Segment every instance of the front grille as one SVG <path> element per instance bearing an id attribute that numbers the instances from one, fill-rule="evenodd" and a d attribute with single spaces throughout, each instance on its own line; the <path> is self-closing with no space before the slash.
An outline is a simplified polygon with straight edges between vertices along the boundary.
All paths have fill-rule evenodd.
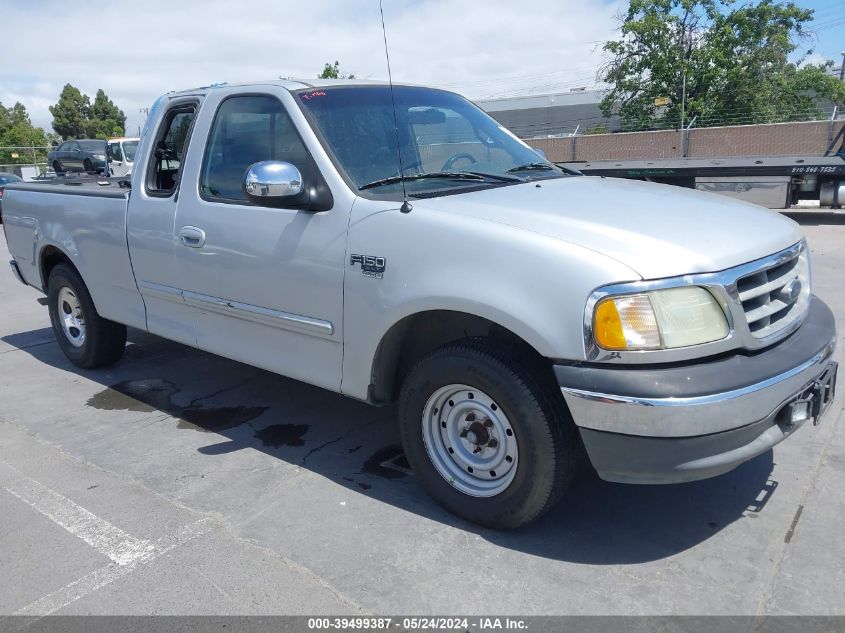
<path id="1" fill-rule="evenodd" d="M 810 295 L 810 274 L 807 248 L 803 247 L 789 255 L 775 261 L 769 266 L 739 279 L 737 283 L 738 298 L 742 306 L 750 332 L 755 338 L 766 339 L 775 336 L 803 317 L 809 305 Z"/>

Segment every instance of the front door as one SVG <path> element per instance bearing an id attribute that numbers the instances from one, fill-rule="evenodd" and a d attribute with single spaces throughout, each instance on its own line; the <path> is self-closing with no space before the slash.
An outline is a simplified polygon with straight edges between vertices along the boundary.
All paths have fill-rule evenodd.
<path id="1" fill-rule="evenodd" d="M 299 168 L 306 186 L 320 177 L 317 168 L 282 102 L 275 95 L 227 95 L 222 91 L 207 98 L 197 129 L 208 130 L 207 141 L 200 160 L 192 146 L 177 207 L 175 227 L 178 241 L 176 256 L 185 302 L 194 309 L 197 344 L 200 348 L 327 388 L 340 390 L 342 361 L 343 277 L 348 209 L 335 208 L 320 212 L 258 205 L 248 199 L 243 187 L 245 171 L 255 162 L 267 160 L 287 161 Z"/>

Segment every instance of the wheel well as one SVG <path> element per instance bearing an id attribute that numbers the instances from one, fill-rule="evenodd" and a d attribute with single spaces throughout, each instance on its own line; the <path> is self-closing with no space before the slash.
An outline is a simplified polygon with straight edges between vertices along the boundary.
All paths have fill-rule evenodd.
<path id="1" fill-rule="evenodd" d="M 78 272 L 78 271 L 68 256 L 58 248 L 53 246 L 46 246 L 42 251 L 40 255 L 39 262 L 42 284 L 42 288 L 46 294 L 50 274 L 57 265 L 62 263 L 66 264 Z"/>
<path id="2" fill-rule="evenodd" d="M 411 315 L 394 324 L 381 340 L 373 362 L 369 395 L 370 401 L 376 404 L 386 404 L 396 399 L 405 376 L 421 357 L 446 343 L 470 337 L 486 337 L 500 340 L 534 361 L 544 359 L 534 348 L 518 335 L 488 319 L 467 313 L 443 310 L 434 310 Z"/>

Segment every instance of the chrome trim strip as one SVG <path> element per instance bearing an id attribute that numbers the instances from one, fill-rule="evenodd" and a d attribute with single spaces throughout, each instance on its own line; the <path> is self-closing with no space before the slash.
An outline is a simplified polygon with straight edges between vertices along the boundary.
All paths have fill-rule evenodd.
<path id="1" fill-rule="evenodd" d="M 21 284 L 28 285 L 24 279 L 19 269 L 15 260 L 10 260 L 9 264 L 12 270 L 13 274 L 16 278 Z"/>
<path id="2" fill-rule="evenodd" d="M 633 364 L 672 362 L 701 358 L 740 348 L 751 349 L 760 349 L 784 338 L 799 328 L 806 318 L 807 310 L 790 325 L 766 338 L 755 338 L 750 330 L 737 290 L 737 281 L 747 276 L 779 265 L 799 255 L 808 248 L 803 240 L 778 253 L 718 272 L 693 274 L 661 279 L 609 285 L 596 289 L 589 298 L 585 307 L 583 329 L 585 357 L 588 361 Z M 610 295 L 623 295 L 684 286 L 700 286 L 710 291 L 725 313 L 729 328 L 728 336 L 718 341 L 680 348 L 649 350 L 624 350 L 614 351 L 601 348 L 594 341 L 592 323 L 595 306 L 600 300 Z M 806 290 L 811 295 L 811 287 Z M 809 308 L 809 299 L 806 303 Z"/>
<path id="3" fill-rule="evenodd" d="M 329 336 L 334 332 L 333 324 L 329 321 L 253 305 L 185 290 L 182 295 L 185 302 L 196 308 L 279 328 Z"/>
<path id="4" fill-rule="evenodd" d="M 763 419 L 792 397 L 800 393 L 823 371 L 835 348 L 834 338 L 817 354 L 788 371 L 751 385 L 725 392 L 685 398 L 652 398 L 617 395 L 560 387 L 575 422 L 580 427 L 631 435 L 662 437 L 684 437 L 704 435 L 741 427 Z"/>
<path id="5" fill-rule="evenodd" d="M 138 287 L 141 294 L 145 296 L 172 301 L 183 302 L 183 294 L 181 289 L 162 284 L 140 280 L 138 283 Z"/>

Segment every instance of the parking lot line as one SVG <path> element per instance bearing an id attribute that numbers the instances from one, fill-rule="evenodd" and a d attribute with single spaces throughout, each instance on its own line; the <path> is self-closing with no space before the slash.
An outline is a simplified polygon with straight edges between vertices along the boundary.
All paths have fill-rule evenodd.
<path id="1" fill-rule="evenodd" d="M 49 615 L 130 573 L 140 566 L 148 564 L 170 551 L 212 530 L 211 519 L 202 519 L 183 526 L 175 532 L 151 542 L 151 548 L 140 556 L 125 564 L 112 563 L 95 570 L 80 578 L 16 611 L 13 615 L 39 618 Z"/>
<path id="2" fill-rule="evenodd" d="M 119 565 L 126 565 L 150 552 L 154 546 L 150 541 L 136 538 L 105 520 L 95 515 L 64 496 L 29 477 L 7 462 L 0 460 L 0 473 L 6 472 L 0 479 L 3 489 L 30 506 Z"/>

